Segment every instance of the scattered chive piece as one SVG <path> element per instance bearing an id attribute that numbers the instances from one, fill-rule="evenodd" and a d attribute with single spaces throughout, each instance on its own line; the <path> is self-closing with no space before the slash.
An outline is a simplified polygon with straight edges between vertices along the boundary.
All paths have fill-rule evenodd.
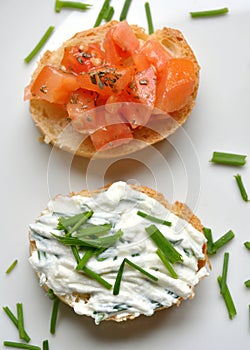
<path id="1" fill-rule="evenodd" d="M 222 294 L 224 300 L 228 311 L 229 318 L 232 319 L 237 314 L 235 306 L 231 295 L 227 285 L 226 284 L 225 292 L 226 293 Z M 218 276 L 218 282 L 221 290 L 221 283 L 222 277 L 220 276 Z"/>
<path id="2" fill-rule="evenodd" d="M 4 341 L 3 344 L 4 346 L 9 347 L 22 349 L 35 350 L 41 350 L 41 348 L 40 347 L 28 344 L 15 342 L 9 341 Z"/>
<path id="3" fill-rule="evenodd" d="M 159 218 L 152 216 L 146 213 L 141 211 L 137 211 L 137 215 L 138 215 L 153 222 L 162 224 L 168 226 L 172 226 L 172 223 L 168 221 L 163 220 Z"/>
<path id="4" fill-rule="evenodd" d="M 82 236 L 87 236 L 103 234 L 108 232 L 112 227 L 112 225 L 110 224 L 106 224 L 102 225 L 95 225 L 89 226 L 82 228 L 77 231 L 77 237 L 79 238 Z"/>
<path id="5" fill-rule="evenodd" d="M 213 249 L 213 243 L 212 230 L 209 228 L 203 227 L 203 231 L 205 236 L 207 240 L 207 252 L 210 256 L 211 255 L 215 253 Z"/>
<path id="6" fill-rule="evenodd" d="M 102 285 L 107 289 L 111 289 L 112 287 L 112 285 L 105 280 L 98 274 L 91 270 L 85 266 L 83 269 L 84 272 L 92 278 L 96 280 L 96 281 Z"/>
<path id="7" fill-rule="evenodd" d="M 79 255 L 79 253 L 77 247 L 73 245 L 72 247 L 71 245 L 71 249 L 77 263 L 78 264 L 79 263 L 81 259 Z"/>
<path id="8" fill-rule="evenodd" d="M 150 225 L 149 227 L 145 228 L 146 231 L 159 249 L 165 254 L 168 260 L 172 263 L 180 262 L 182 261 L 182 257 L 179 253 L 173 246 L 160 231 L 155 225 Z"/>
<path id="9" fill-rule="evenodd" d="M 218 249 L 219 249 L 235 237 L 235 236 L 232 230 L 230 230 L 226 233 L 213 243 L 213 247 L 214 253 L 216 253 Z"/>
<path id="10" fill-rule="evenodd" d="M 247 240 L 244 244 L 247 249 L 250 250 L 250 242 L 248 241 Z"/>
<path id="11" fill-rule="evenodd" d="M 104 18 L 106 22 L 109 22 L 112 18 L 114 14 L 114 8 L 111 6 L 109 6 L 103 18 Z"/>
<path id="12" fill-rule="evenodd" d="M 17 317 L 18 325 L 19 335 L 20 339 L 26 340 L 27 339 L 26 334 L 24 327 L 24 322 L 23 311 L 23 307 L 22 303 L 18 303 L 16 304 L 17 312 Z"/>
<path id="13" fill-rule="evenodd" d="M 225 294 L 226 291 L 227 279 L 228 264 L 229 258 L 229 254 L 230 253 L 226 252 L 225 251 L 224 256 L 223 266 L 222 275 L 220 287 L 221 294 Z"/>
<path id="14" fill-rule="evenodd" d="M 77 214 L 71 217 L 61 217 L 58 219 L 58 223 L 57 227 L 58 229 L 62 229 L 68 231 L 68 228 L 77 224 L 83 217 L 87 219 L 85 221 L 93 215 L 93 211 L 87 211 L 89 212 L 85 212 L 78 214 Z"/>
<path id="15" fill-rule="evenodd" d="M 71 235 L 74 232 L 85 222 L 93 215 L 93 211 L 92 210 L 88 212 L 82 214 L 82 216 L 73 226 L 68 232 L 67 235 Z"/>
<path id="16" fill-rule="evenodd" d="M 5 273 L 8 274 L 11 272 L 12 272 L 13 268 L 14 269 L 18 262 L 17 258 L 15 261 L 14 259 L 14 261 L 8 268 Z"/>
<path id="17" fill-rule="evenodd" d="M 132 0 L 125 0 L 120 16 L 119 20 L 122 21 L 126 19 L 129 8 L 131 4 Z"/>
<path id="18" fill-rule="evenodd" d="M 151 34 L 155 31 L 154 30 L 152 18 L 150 7 L 150 6 L 148 2 L 145 3 L 145 8 L 147 20 L 148 26 L 148 33 Z"/>
<path id="19" fill-rule="evenodd" d="M 174 270 L 171 264 L 167 259 L 166 257 L 160 249 L 158 248 L 156 252 L 159 257 L 169 272 L 172 278 L 177 279 L 178 277 L 177 273 Z"/>
<path id="20" fill-rule="evenodd" d="M 34 58 L 45 44 L 51 35 L 54 30 L 54 26 L 50 26 L 40 40 L 34 48 L 24 59 L 25 62 L 28 63 Z"/>
<path id="21" fill-rule="evenodd" d="M 50 332 L 51 334 L 55 334 L 56 328 L 57 319 L 59 306 L 60 301 L 58 297 L 55 296 L 54 298 L 52 310 L 50 324 Z"/>
<path id="22" fill-rule="evenodd" d="M 85 11 L 89 9 L 92 5 L 84 3 L 71 1 L 66 1 L 56 0 L 55 3 L 55 11 L 59 13 L 62 8 L 70 8 L 77 9 Z"/>
<path id="23" fill-rule="evenodd" d="M 16 327 L 18 330 L 18 320 L 7 306 L 5 307 L 3 307 L 3 309 L 7 315 Z M 23 340 L 24 340 L 28 343 L 31 339 L 25 331 L 24 334 Z"/>
<path id="24" fill-rule="evenodd" d="M 241 175 L 239 174 L 238 174 L 234 176 L 238 185 L 242 198 L 244 201 L 248 202 L 248 196 L 242 181 Z"/>
<path id="25" fill-rule="evenodd" d="M 250 280 L 246 280 L 244 283 L 247 288 L 250 288 Z"/>
<path id="26" fill-rule="evenodd" d="M 97 17 L 96 22 L 95 21 L 94 27 L 98 27 L 101 23 L 104 18 L 104 17 L 106 13 L 106 12 L 110 6 L 110 0 L 104 0 L 103 6 L 102 7 Z"/>
<path id="27" fill-rule="evenodd" d="M 145 270 L 136 264 L 130 261 L 129 259 L 125 258 L 124 259 L 119 268 L 114 286 L 113 290 L 113 294 L 116 295 L 120 294 L 119 293 L 122 276 L 124 269 L 125 263 L 126 263 L 140 272 L 155 281 L 159 280 L 158 279 L 158 278 L 149 273 Z"/>
<path id="28" fill-rule="evenodd" d="M 87 250 L 79 262 L 76 268 L 76 270 L 82 270 L 84 268 L 86 264 L 93 254 L 93 250 L 92 249 L 88 249 L 90 250 Z"/>
<path id="29" fill-rule="evenodd" d="M 44 340 L 42 346 L 43 346 L 42 349 L 45 350 L 49 350 L 49 344 L 48 340 Z"/>
<path id="30" fill-rule="evenodd" d="M 246 155 L 242 155 L 229 153 L 217 152 L 213 152 L 213 156 L 212 157 L 211 162 L 228 165 L 237 166 L 241 166 L 245 165 L 246 161 Z"/>
<path id="31" fill-rule="evenodd" d="M 221 15 L 225 14 L 229 12 L 229 10 L 226 6 L 225 8 L 216 9 L 212 10 L 200 11 L 190 12 L 191 17 L 194 18 L 203 17 L 207 17 Z"/>

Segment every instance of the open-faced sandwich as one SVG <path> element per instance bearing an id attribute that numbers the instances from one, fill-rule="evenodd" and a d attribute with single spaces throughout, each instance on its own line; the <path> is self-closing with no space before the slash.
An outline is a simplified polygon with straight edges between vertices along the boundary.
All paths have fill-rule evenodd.
<path id="1" fill-rule="evenodd" d="M 135 25 L 129 25 L 125 20 L 120 22 L 112 21 L 102 26 L 83 31 L 78 33 L 53 52 L 47 51 L 40 60 L 25 91 L 25 99 L 30 101 L 30 109 L 32 117 L 44 137 L 44 141 L 55 145 L 65 150 L 84 157 L 112 157 L 125 155 L 138 150 L 162 140 L 172 133 L 187 120 L 194 106 L 199 82 L 199 67 L 195 55 L 180 31 L 170 28 L 159 29 L 149 36 L 142 28 Z"/>
<path id="2" fill-rule="evenodd" d="M 77 314 L 91 316 L 97 325 L 104 320 L 122 321 L 135 318 L 141 315 L 151 316 L 156 311 L 180 304 L 184 300 L 194 296 L 196 286 L 201 279 L 208 274 L 207 267 L 206 240 L 202 230 L 202 224 L 186 205 L 178 202 L 170 205 L 161 194 L 147 187 L 131 185 L 124 182 L 116 182 L 110 185 L 95 191 L 84 190 L 77 194 L 59 195 L 48 203 L 47 207 L 30 227 L 29 234 L 31 253 L 29 260 L 45 290 L 52 290 L 57 297 L 72 307 Z"/>

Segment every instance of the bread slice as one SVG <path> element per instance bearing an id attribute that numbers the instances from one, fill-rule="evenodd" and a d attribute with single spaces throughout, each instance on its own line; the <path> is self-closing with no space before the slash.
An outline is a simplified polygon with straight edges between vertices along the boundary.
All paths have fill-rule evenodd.
<path id="1" fill-rule="evenodd" d="M 199 231 L 203 234 L 202 230 L 203 226 L 199 218 L 189 209 L 187 205 L 179 202 L 175 202 L 174 204 L 169 204 L 163 195 L 155 190 L 152 189 L 145 186 L 135 185 L 129 185 L 135 190 L 141 192 L 154 199 L 180 218 L 191 224 L 195 229 Z M 197 273 L 208 264 L 211 268 L 209 261 L 206 251 L 207 246 L 204 242 L 201 248 L 205 258 L 198 260 L 197 267 Z M 120 321 L 132 320 L 138 316 L 134 313 L 127 314 L 122 317 L 118 315 L 112 315 L 104 320 L 111 321 L 121 322 Z M 106 186 L 97 190 L 90 191 L 86 190 L 80 191 L 77 195 L 88 197 L 94 197 L 101 192 L 106 191 L 112 184 Z M 73 293 L 74 301 L 87 303 L 90 298 L 90 295 L 86 293 L 86 294 Z M 59 299 L 73 308 L 72 300 L 67 296 L 62 295 L 58 295 Z M 33 240 L 30 235 L 30 254 L 34 253 L 37 249 L 35 240 Z M 179 306 L 183 298 L 179 296 L 175 305 Z M 167 306 L 160 306 L 154 310 L 157 311 L 167 308 Z M 192 298 L 194 295 L 194 285 L 189 298 Z M 201 273 L 199 280 L 208 274 L 208 273 Z M 48 292 L 48 287 L 45 281 L 43 288 Z M 37 274 L 40 280 L 41 276 L 39 272 Z M 73 196 L 77 194 L 72 193 L 68 196 Z"/>
<path id="2" fill-rule="evenodd" d="M 80 156 L 89 158 L 93 157 L 98 158 L 109 158 L 123 156 L 139 150 L 156 143 L 166 138 L 173 133 L 187 120 L 195 104 L 199 82 L 199 65 L 193 51 L 180 31 L 175 29 L 165 27 L 156 31 L 149 36 L 144 30 L 136 25 L 130 26 L 141 43 L 145 42 L 148 38 L 153 38 L 159 41 L 165 48 L 171 52 L 174 57 L 188 58 L 194 63 L 196 78 L 194 90 L 188 102 L 184 107 L 177 111 L 168 114 L 168 118 L 160 119 L 138 128 L 134 129 L 133 134 L 134 139 L 125 144 L 98 152 L 94 148 L 89 136 L 79 134 L 71 128 L 67 119 L 67 112 L 57 106 L 42 100 L 36 100 L 34 99 L 30 101 L 30 109 L 31 115 L 36 125 L 41 132 L 45 143 L 49 143 L 67 151 Z M 108 30 L 118 22 L 116 21 L 111 21 L 99 27 L 83 31 L 76 34 L 70 39 L 65 42 L 55 52 L 47 51 L 38 63 L 37 67 L 32 76 L 32 82 L 45 64 L 59 65 L 63 56 L 65 47 L 76 45 L 83 43 L 87 44 L 92 43 L 102 43 Z"/>

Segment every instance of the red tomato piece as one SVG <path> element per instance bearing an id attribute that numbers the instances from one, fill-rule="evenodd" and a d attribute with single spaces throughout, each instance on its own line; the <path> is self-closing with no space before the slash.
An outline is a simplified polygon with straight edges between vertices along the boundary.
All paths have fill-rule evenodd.
<path id="1" fill-rule="evenodd" d="M 174 58 L 167 61 L 165 69 L 160 77 L 156 92 L 156 100 L 155 107 L 165 112 L 172 112 L 176 111 L 180 109 L 186 105 L 191 95 L 194 90 L 196 78 L 194 63 L 190 60 L 185 58 Z"/>
<path id="2" fill-rule="evenodd" d="M 94 43 L 87 46 L 82 45 L 67 47 L 64 48 L 64 55 L 61 64 L 65 67 L 67 71 L 73 72 L 78 74 L 82 72 L 87 72 L 92 68 L 101 66 L 104 62 L 104 53 L 101 49 L 99 43 Z"/>
<path id="3" fill-rule="evenodd" d="M 131 128 L 133 129 L 146 125 L 150 118 L 151 114 L 152 111 L 146 105 L 139 103 L 135 103 L 129 102 L 131 103 L 123 103 L 120 109 L 119 108 L 119 112 L 123 117 L 129 123 Z"/>
<path id="4" fill-rule="evenodd" d="M 105 59 L 108 64 L 119 66 L 122 62 L 122 51 L 114 41 L 112 35 L 112 27 L 106 34 L 105 38 L 104 39 L 103 45 L 105 52 Z"/>
<path id="5" fill-rule="evenodd" d="M 123 52 L 128 52 L 131 56 L 135 51 L 139 49 L 139 41 L 132 29 L 129 25 L 126 20 L 125 20 L 116 24 L 112 29 L 112 37 L 115 43 L 121 48 Z"/>
<path id="6" fill-rule="evenodd" d="M 77 81 L 76 76 L 70 73 L 65 73 L 60 69 L 53 66 L 48 65 L 44 66 L 33 83 L 31 84 L 30 88 L 30 92 L 33 98 L 42 99 L 52 103 L 56 103 L 61 104 L 67 103 L 72 92 L 78 89 L 79 85 Z"/>
<path id="7" fill-rule="evenodd" d="M 158 41 L 154 39 L 148 39 L 139 50 L 137 54 L 136 52 L 133 56 L 134 61 L 138 71 L 143 70 L 150 66 L 151 64 L 155 66 L 158 72 L 159 73 L 163 71 L 165 67 L 167 61 L 172 58 L 172 56 L 169 51 L 166 50 L 162 44 Z"/>
<path id="8" fill-rule="evenodd" d="M 135 77 L 134 78 L 135 90 L 136 94 L 138 97 L 140 102 L 144 104 L 153 109 L 155 103 L 156 93 L 156 83 L 157 77 L 154 70 L 152 66 L 140 72 L 136 73 Z"/>

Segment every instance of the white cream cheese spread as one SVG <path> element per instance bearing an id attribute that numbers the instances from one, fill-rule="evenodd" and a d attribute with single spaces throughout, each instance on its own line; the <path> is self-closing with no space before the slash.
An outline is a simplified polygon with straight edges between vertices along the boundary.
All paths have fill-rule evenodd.
<path id="1" fill-rule="evenodd" d="M 112 184 L 109 188 L 92 197 L 78 195 L 68 196 L 61 195 L 50 201 L 47 207 L 30 227 L 30 240 L 35 242 L 36 247 L 29 259 L 30 263 L 40 278 L 40 285 L 46 284 L 56 295 L 61 296 L 72 306 L 77 314 L 94 317 L 96 325 L 107 318 L 114 316 L 121 320 L 132 314 L 136 317 L 141 314 L 151 316 L 157 308 L 178 304 L 180 300 L 194 297 L 194 287 L 202 277 L 208 275 L 206 267 L 198 268 L 198 261 L 205 259 L 203 248 L 206 241 L 205 236 L 190 224 L 176 216 L 157 201 L 145 194 L 131 188 L 127 183 L 121 181 Z M 90 210 L 94 213 L 87 221 L 88 225 L 102 225 L 109 224 L 111 228 L 108 235 L 112 235 L 119 231 L 123 234 L 109 247 L 90 257 L 86 266 L 104 279 L 113 288 L 107 288 L 83 271 L 76 270 L 77 263 L 70 247 L 60 242 L 54 235 L 65 237 L 65 231 L 58 228 L 58 221 L 60 217 L 70 217 Z M 156 244 L 149 236 L 146 230 L 152 223 L 148 219 L 138 215 L 138 211 L 172 222 L 170 227 L 159 223 L 153 223 L 167 239 L 181 256 L 182 260 L 173 264 L 173 268 L 178 277 L 173 278 L 156 252 L 158 248 Z M 151 279 L 130 265 L 125 263 L 120 286 L 119 293 L 115 296 L 113 287 L 116 281 L 118 271 L 125 258 L 155 277 L 157 281 Z M 79 256 L 83 257 L 87 249 L 79 249 Z M 83 294 L 89 297 L 85 300 L 76 296 Z"/>

